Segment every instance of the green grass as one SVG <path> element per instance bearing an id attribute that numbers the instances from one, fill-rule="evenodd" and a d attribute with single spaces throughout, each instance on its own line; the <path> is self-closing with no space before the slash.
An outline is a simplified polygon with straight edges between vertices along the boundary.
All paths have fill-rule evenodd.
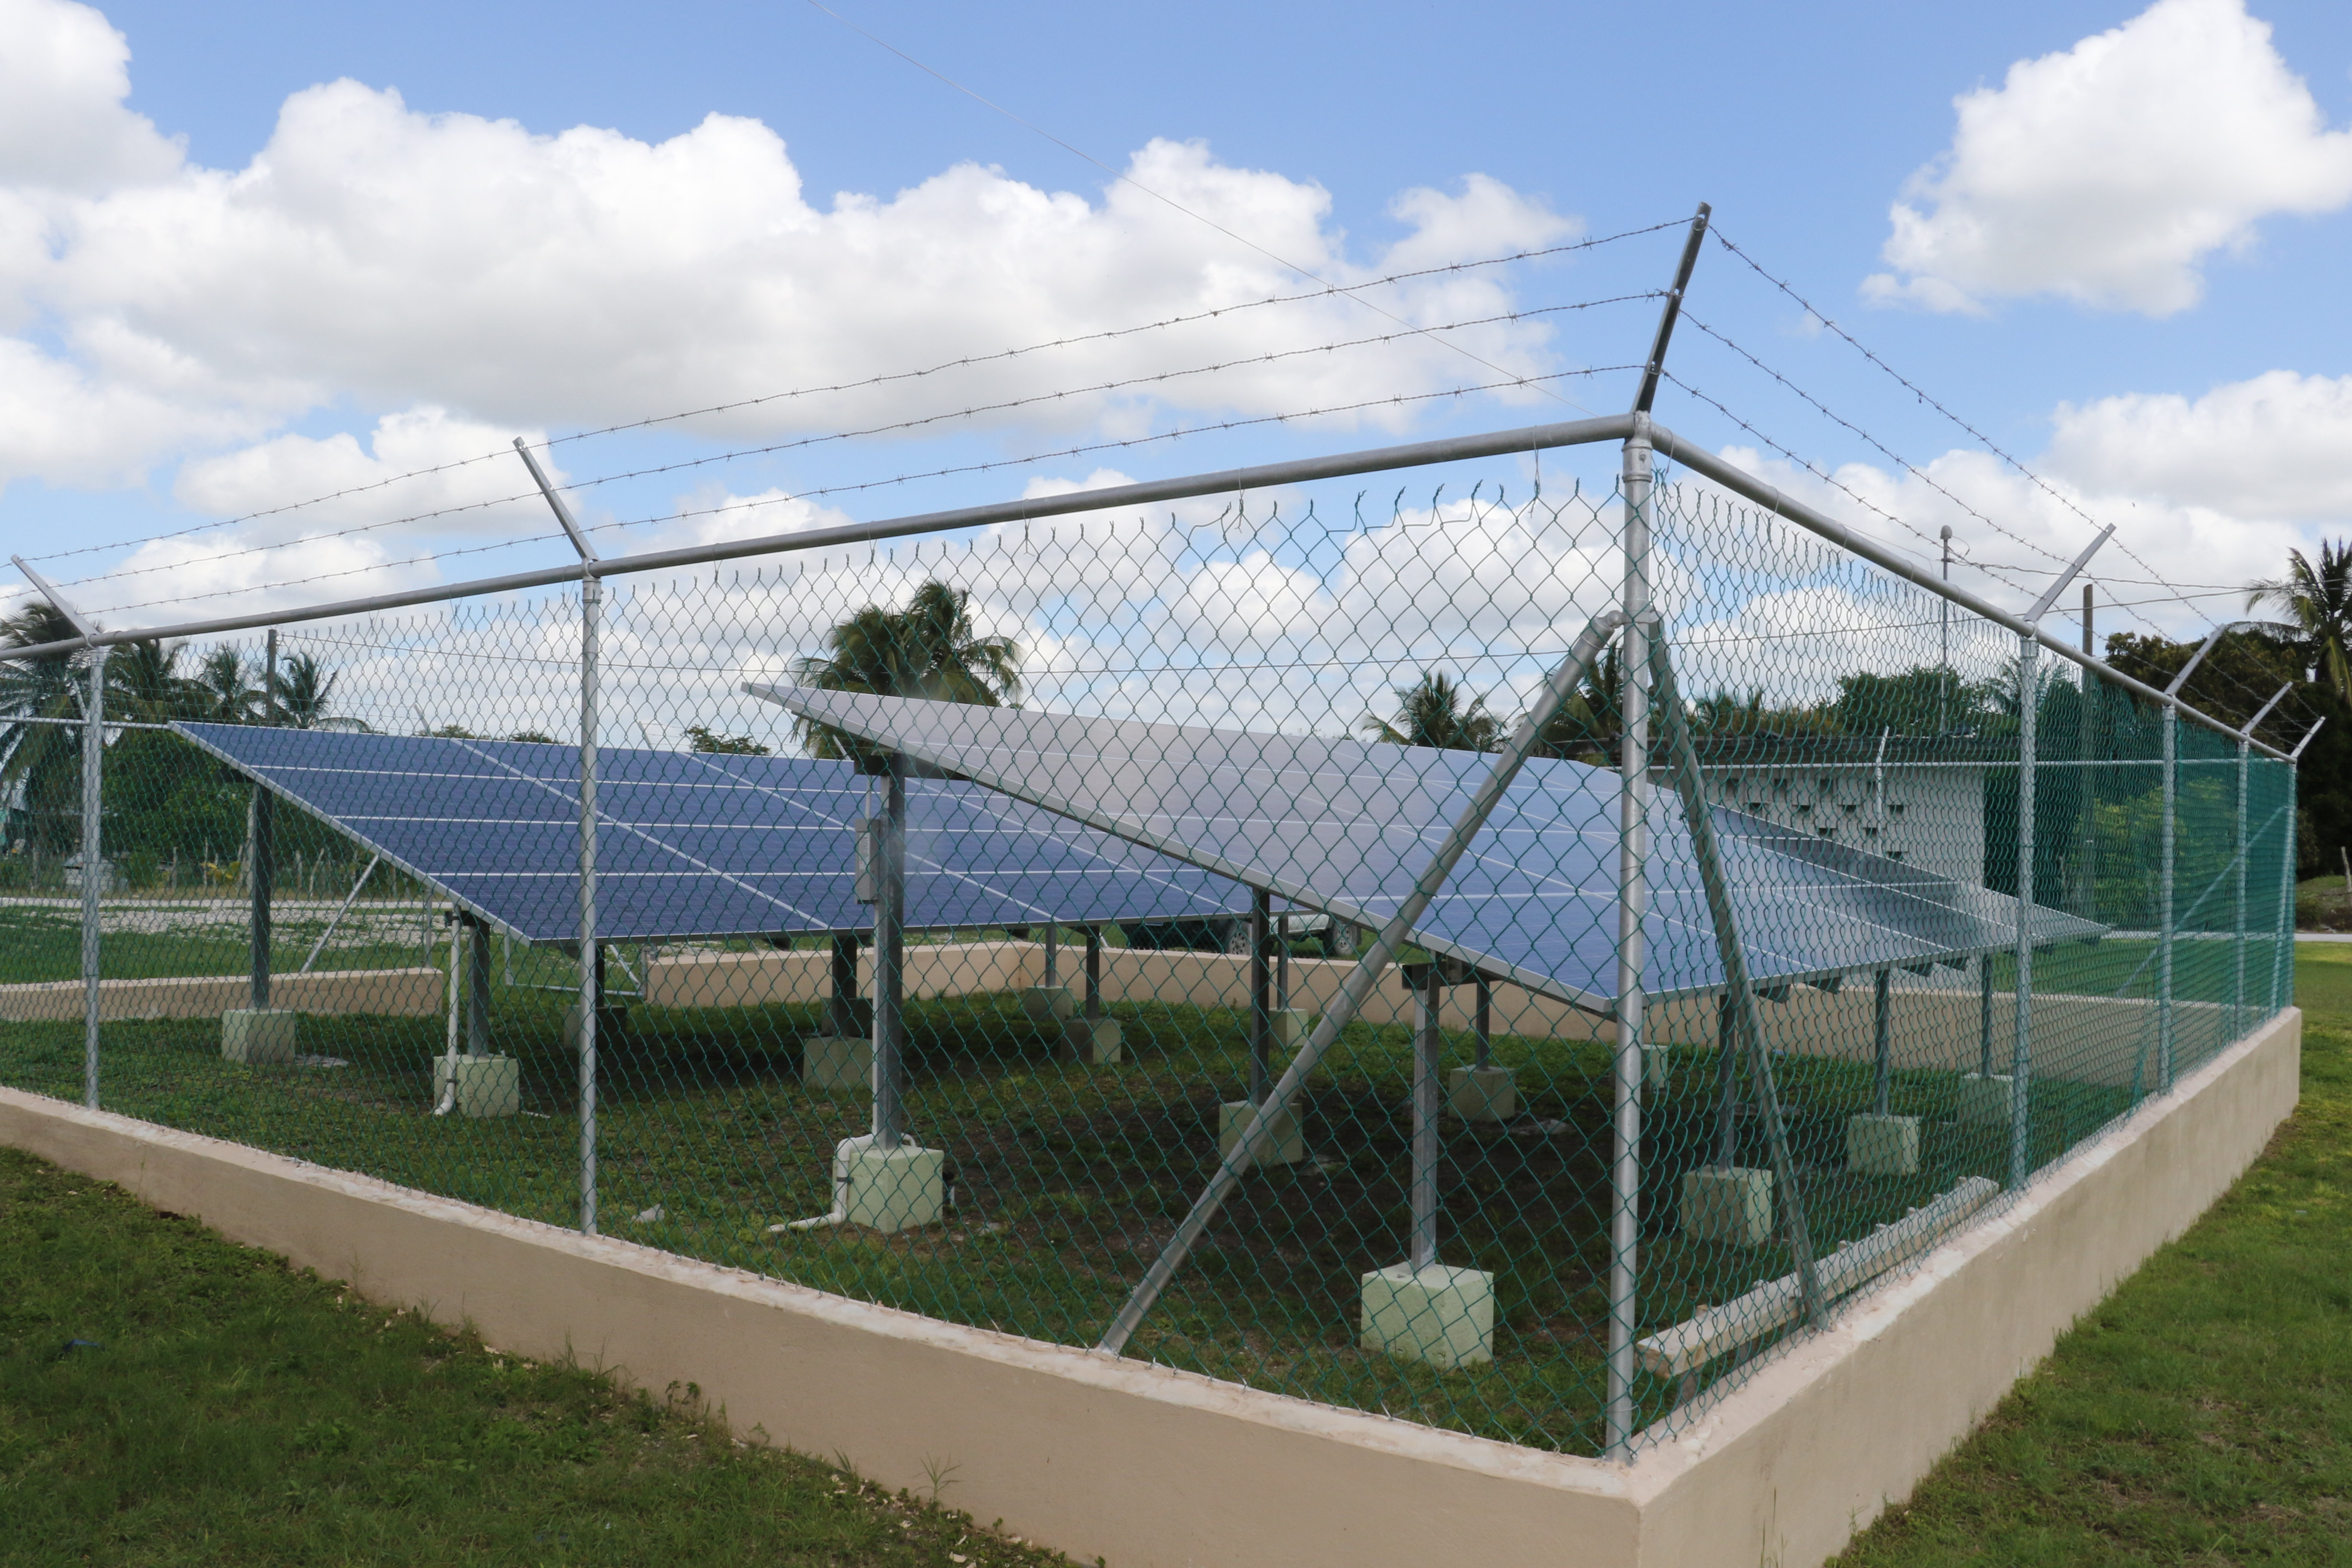
<path id="1" fill-rule="evenodd" d="M 941 1565 L 1062 1563 L 1063 1559 L 992 1533 L 931 1499 L 890 1494 L 810 1458 L 734 1439 L 691 1387 L 629 1394 L 585 1368 L 528 1363 L 405 1312 L 386 1312 L 268 1255 L 226 1243 L 191 1221 L 150 1211 L 116 1189 L 0 1149 L 0 1564 L 569 1564 Z M 953 1474 L 937 1479 L 951 1505 Z"/>
<path id="2" fill-rule="evenodd" d="M 241 920 L 236 924 L 169 932 L 107 931 L 100 944 L 100 975 L 107 979 L 236 975 L 250 972 L 250 948 Z M 0 984 L 65 981 L 81 978 L 79 918 L 68 910 L 0 906 Z M 404 942 L 379 942 L 333 946 L 320 953 L 320 969 L 343 970 L 409 967 L 427 962 L 421 943 L 412 939 Z M 282 921 L 273 928 L 272 963 L 277 972 L 289 974 L 298 970 L 326 925 L 325 915 Z M 134 905 L 110 903 L 108 913 L 118 919 Z M 415 928 L 417 906 L 411 903 L 404 911 Z"/>
<path id="3" fill-rule="evenodd" d="M 1844 1568 L 1927 1568 L 1948 1564 L 2269 1563 L 2352 1564 L 2352 948 L 2305 946 L 2296 956 L 2297 994 L 2305 1011 L 2302 1104 L 2253 1169 L 2179 1242 L 2166 1247 L 2060 1342 L 2050 1359 L 1993 1410 L 1985 1426 L 1836 1561 Z"/>

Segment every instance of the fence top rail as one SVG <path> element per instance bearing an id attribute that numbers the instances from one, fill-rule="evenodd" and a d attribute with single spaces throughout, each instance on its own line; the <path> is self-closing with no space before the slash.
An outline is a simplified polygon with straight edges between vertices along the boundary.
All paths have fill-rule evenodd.
<path id="1" fill-rule="evenodd" d="M 179 639 L 346 617 L 417 605 L 576 583 L 583 579 L 645 574 L 767 554 L 815 550 L 1349 476 L 1644 437 L 1665 455 L 1698 474 L 1888 572 L 2038 643 L 2103 679 L 2278 760 L 2293 763 L 2296 758 L 2189 706 L 2177 696 L 2133 679 L 2029 621 L 1912 563 L 1639 414 L 1625 414 L 1388 447 L 1226 470 L 610 558 L 385 594 L 157 626 L 114 630 L 0 651 L 0 658 L 26 661 L 139 641 Z"/>

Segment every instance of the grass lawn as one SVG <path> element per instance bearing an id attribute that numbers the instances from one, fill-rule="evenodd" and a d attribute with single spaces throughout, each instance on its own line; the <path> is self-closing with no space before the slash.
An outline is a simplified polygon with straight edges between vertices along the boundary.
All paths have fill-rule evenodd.
<path id="1" fill-rule="evenodd" d="M 734 1441 L 687 1387 L 659 1397 L 623 1393 L 586 1370 L 522 1362 L 404 1313 L 388 1314 L 268 1255 L 227 1243 L 186 1219 L 154 1213 L 109 1186 L 0 1149 L 0 1564 L 708 1564 L 947 1565 L 1064 1563 L 1057 1555 L 1017 1544 L 952 1511 L 954 1476 L 938 1477 L 941 1501 L 891 1495 L 808 1458 Z"/>
<path id="2" fill-rule="evenodd" d="M 2180 1241 L 2164 1249 L 2060 1343 L 2050 1361 L 1996 1406 L 1985 1426 L 1935 1470 L 1906 1507 L 1882 1519 L 1836 1561 L 1844 1568 L 1953 1564 L 2268 1563 L 2352 1564 L 2352 948 L 2307 944 L 2297 953 L 2297 996 L 2306 1012 L 2302 1107 L 2248 1175 Z"/>

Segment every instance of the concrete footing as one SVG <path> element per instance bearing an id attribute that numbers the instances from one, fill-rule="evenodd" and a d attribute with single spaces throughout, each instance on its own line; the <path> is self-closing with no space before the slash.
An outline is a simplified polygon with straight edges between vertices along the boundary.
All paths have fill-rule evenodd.
<path id="1" fill-rule="evenodd" d="M 870 1089 L 872 1083 L 873 1047 L 871 1037 L 805 1037 L 803 1041 L 803 1086 L 814 1089 Z"/>
<path id="2" fill-rule="evenodd" d="M 299 1013 L 280 1009 L 234 1009 L 222 1014 L 222 1056 L 225 1060 L 252 1065 L 291 1063 L 297 1052 Z"/>
<path id="3" fill-rule="evenodd" d="M 1867 1113 L 1853 1116 L 1847 1123 L 1846 1142 L 1848 1167 L 1855 1173 L 1880 1175 L 1913 1175 L 1920 1169 L 1920 1123 L 1916 1117 Z"/>
<path id="4" fill-rule="evenodd" d="M 469 1118 L 495 1118 L 517 1115 L 520 1110 L 520 1062 L 512 1057 L 494 1055 L 435 1059 L 434 1099 L 436 1107 L 443 1103 L 454 1076 L 456 1089 L 450 1107 L 457 1114 Z"/>
<path id="5" fill-rule="evenodd" d="M 1276 1119 L 1274 1135 L 1255 1163 L 1261 1166 L 1299 1163 L 1307 1157 L 1303 1135 L 1295 1106 L 1282 1110 Z M 1219 1149 L 1221 1156 L 1230 1154 L 1258 1114 L 1258 1107 L 1249 1102 L 1226 1102 L 1220 1108 Z"/>
<path id="6" fill-rule="evenodd" d="M 1773 1236 L 1773 1174 L 1768 1169 L 1735 1167 L 1706 1167 L 1684 1173 L 1679 1220 L 1684 1234 L 1693 1239 L 1722 1241 L 1750 1247 L 1765 1245 Z"/>
<path id="7" fill-rule="evenodd" d="M 1492 1276 L 1479 1270 L 1434 1265 L 1417 1270 L 1403 1263 L 1361 1276 L 1361 1342 L 1364 1347 L 1447 1370 L 1492 1361 L 1494 1301 Z"/>
<path id="8" fill-rule="evenodd" d="M 1107 1017 L 1091 1018 L 1075 1017 L 1065 1020 L 1062 1026 L 1062 1054 L 1074 1061 L 1087 1065 L 1111 1065 L 1121 1061 L 1122 1027 L 1118 1020 Z"/>
<path id="9" fill-rule="evenodd" d="M 1643 1050 L 1643 1079 L 1648 1089 L 1662 1092 L 1669 1087 L 1671 1073 L 1670 1047 L 1664 1046 L 1644 1046 Z"/>
<path id="10" fill-rule="evenodd" d="M 1296 1008 L 1277 1008 L 1269 1013 L 1272 1048 L 1277 1060 L 1295 1054 L 1310 1032 L 1312 1018 L 1306 1011 Z"/>
<path id="11" fill-rule="evenodd" d="M 835 1154 L 844 1223 L 886 1232 L 894 1232 L 939 1222 L 945 1211 L 945 1156 L 942 1151 L 905 1143 L 887 1151 L 874 1146 L 868 1139 L 850 1140 Z"/>
<path id="12" fill-rule="evenodd" d="M 1043 1024 L 1076 1017 L 1078 1010 L 1074 994 L 1070 987 L 1060 985 L 1040 985 L 1024 988 L 1021 993 L 1023 1010 L 1029 1018 Z"/>
<path id="13" fill-rule="evenodd" d="M 2012 1120 L 2011 1095 L 2012 1079 L 2008 1075 L 1986 1075 L 1964 1074 L 1959 1082 L 1957 1107 L 1957 1119 L 1963 1124 L 2008 1126 Z"/>
<path id="14" fill-rule="evenodd" d="M 1517 1112 L 1515 1079 L 1508 1068 L 1490 1066 L 1483 1068 L 1453 1068 L 1447 1076 L 1447 1111 L 1466 1122 L 1497 1122 L 1510 1121 Z"/>

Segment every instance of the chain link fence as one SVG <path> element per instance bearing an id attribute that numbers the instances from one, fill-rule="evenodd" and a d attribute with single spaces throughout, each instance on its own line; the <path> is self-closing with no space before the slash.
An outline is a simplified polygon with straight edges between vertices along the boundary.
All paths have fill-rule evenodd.
<path id="1" fill-rule="evenodd" d="M 587 671 L 581 595 L 554 590 L 208 641 L 14 666 L 0 1082 L 964 1325 L 1126 1353 L 1263 1389 L 1571 1454 L 1623 1453 L 1680 1422 L 1749 1366 L 2290 1004 L 2294 767 L 2078 667 L 1770 513 L 1689 481 L 1627 496 L 1536 490 L 1379 499 L 1337 482 L 706 569 L 604 587 Z M 1515 827 L 1470 844 L 1512 950 L 1601 954 L 1605 995 L 1437 946 L 1377 947 L 1379 911 L 1296 901 L 1061 819 L 745 689 L 823 689 L 1165 726 L 1139 791 L 1169 790 L 1185 748 L 1358 742 L 1465 795 L 1516 742 Z M 1835 967 L 1805 966 L 1811 893 L 1769 882 L 1790 869 L 1890 900 Z M 555 909 L 579 931 L 583 694 L 595 715 L 597 941 L 555 938 L 513 911 Z M 1300 822 L 1331 822 L 1354 781 L 1307 772 L 1288 786 Z M 100 687 L 108 729 L 89 823 L 79 713 Z M 1285 1106 L 1273 1086 L 1344 997 L 1348 1016 Z M 264 770 L 207 724 L 286 731 Z M 1344 991 L 1374 951 L 1391 963 L 1370 991 Z M 1231 1194 L 1170 1251 L 1221 1179 Z M 769 914 L 715 921 L 721 894 Z"/>

